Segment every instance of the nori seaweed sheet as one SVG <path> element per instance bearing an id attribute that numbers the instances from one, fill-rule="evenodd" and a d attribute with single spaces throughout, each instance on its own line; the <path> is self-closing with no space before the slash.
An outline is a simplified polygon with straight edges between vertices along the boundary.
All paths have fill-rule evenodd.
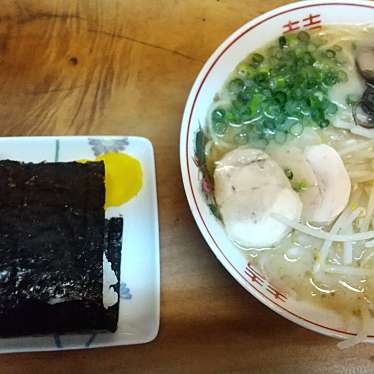
<path id="1" fill-rule="evenodd" d="M 106 242 L 105 247 L 105 254 L 108 260 L 111 264 L 111 267 L 115 274 L 118 280 L 118 284 L 114 288 L 119 295 L 120 274 L 121 258 L 122 242 L 123 222 L 123 218 L 116 217 L 111 219 L 107 221 L 106 228 L 106 234 L 105 238 Z"/>
<path id="2" fill-rule="evenodd" d="M 111 264 L 111 267 L 115 274 L 118 280 L 117 284 L 113 285 L 113 288 L 119 298 L 120 292 L 121 260 L 122 244 L 123 222 L 123 218 L 116 217 L 106 221 L 105 250 L 105 255 L 107 259 Z M 108 331 L 114 332 L 117 328 L 117 324 L 119 312 L 119 301 L 116 304 L 108 308 L 105 317 L 106 322 L 105 327 Z"/>
<path id="3" fill-rule="evenodd" d="M 105 329 L 111 331 L 115 331 L 118 319 L 118 303 L 107 310 L 102 305 L 103 269 L 103 252 L 106 246 L 107 256 L 115 260 L 112 264 L 119 274 L 122 227 L 122 218 L 106 223 L 104 207 L 105 197 L 105 188 L 104 181 L 105 171 L 103 162 L 95 162 L 83 164 L 74 162 L 47 164 L 26 164 L 8 160 L 0 162 L 0 336 L 15 336 L 37 334 L 96 331 Z M 61 301 L 52 305 L 48 303 L 53 299 Z"/>

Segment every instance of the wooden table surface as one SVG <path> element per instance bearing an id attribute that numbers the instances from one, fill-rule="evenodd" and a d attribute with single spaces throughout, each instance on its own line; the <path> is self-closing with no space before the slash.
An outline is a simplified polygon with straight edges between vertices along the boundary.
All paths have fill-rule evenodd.
<path id="1" fill-rule="evenodd" d="M 196 227 L 188 207 L 181 182 L 178 153 L 179 131 L 184 105 L 194 79 L 204 62 L 223 39 L 249 19 L 290 1 L 282 0 L 82 0 L 1 0 L 0 15 L 0 135 L 124 134 L 148 137 L 154 144 L 157 166 L 161 246 L 161 326 L 157 340 L 146 345 L 66 352 L 0 355 L 0 374 L 81 373 L 374 373 L 374 347 L 365 345 L 343 352 L 336 349 L 336 341 L 301 328 L 274 313 L 255 299 L 233 280 L 212 254 Z"/>

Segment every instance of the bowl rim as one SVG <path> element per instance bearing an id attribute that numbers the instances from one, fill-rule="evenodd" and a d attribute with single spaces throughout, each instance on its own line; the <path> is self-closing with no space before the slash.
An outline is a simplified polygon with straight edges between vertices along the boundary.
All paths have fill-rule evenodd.
<path id="1" fill-rule="evenodd" d="M 191 141 L 191 122 L 197 100 L 204 84 L 208 76 L 220 59 L 230 47 L 234 45 L 236 41 L 252 30 L 266 22 L 283 15 L 297 10 L 325 6 L 347 6 L 365 8 L 374 10 L 374 2 L 369 0 L 325 0 L 310 0 L 295 2 L 276 8 L 250 20 L 240 27 L 225 39 L 215 50 L 203 66 L 196 78 L 188 96 L 184 110 L 180 132 L 180 165 L 184 189 L 192 215 L 201 233 L 211 250 L 219 261 L 236 281 L 258 300 L 273 311 L 293 322 L 303 327 L 321 334 L 342 339 L 348 337 L 357 335 L 357 333 L 333 328 L 308 319 L 295 313 L 271 299 L 246 279 L 243 275 L 232 263 L 215 240 L 209 229 L 199 208 L 192 183 L 190 164 L 193 156 L 189 150 L 189 146 Z M 368 335 L 365 341 L 374 343 L 374 335 Z"/>

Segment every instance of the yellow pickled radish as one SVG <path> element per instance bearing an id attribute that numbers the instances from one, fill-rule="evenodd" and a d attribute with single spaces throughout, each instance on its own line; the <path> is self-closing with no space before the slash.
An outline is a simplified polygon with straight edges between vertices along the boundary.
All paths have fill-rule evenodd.
<path id="1" fill-rule="evenodd" d="M 131 156 L 124 153 L 114 152 L 109 152 L 95 158 L 95 161 L 103 161 L 105 165 L 105 179 L 106 193 L 105 208 L 120 206 L 125 203 L 138 194 L 141 189 L 143 181 L 143 176 L 141 164 L 138 160 Z M 88 162 L 91 160 L 80 160 L 80 162 Z"/>

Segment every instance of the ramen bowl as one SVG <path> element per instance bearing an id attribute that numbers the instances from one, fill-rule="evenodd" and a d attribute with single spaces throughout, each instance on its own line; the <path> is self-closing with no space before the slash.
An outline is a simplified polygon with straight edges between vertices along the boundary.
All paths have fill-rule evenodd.
<path id="1" fill-rule="evenodd" d="M 227 270 L 246 290 L 269 308 L 299 325 L 322 334 L 343 339 L 355 336 L 360 328 L 360 320 L 353 318 L 348 321 L 336 312 L 305 301 L 297 295 L 286 294 L 269 281 L 259 268 L 254 265 L 248 255 L 233 244 L 228 238 L 224 227 L 212 210 L 212 203 L 209 199 L 208 188 L 201 169 L 201 149 L 199 149 L 197 136 L 201 127 L 204 126 L 210 105 L 230 74 L 241 61 L 252 52 L 290 31 L 323 29 L 324 25 L 356 25 L 372 23 L 374 18 L 374 3 L 370 1 L 340 1 L 306 1 L 294 3 L 275 9 L 248 22 L 226 39 L 211 56 L 198 75 L 187 100 L 181 128 L 180 143 L 180 151 L 181 169 L 185 191 L 194 218 L 204 238 L 217 258 Z M 374 343 L 374 324 L 370 324 L 366 341 Z"/>

